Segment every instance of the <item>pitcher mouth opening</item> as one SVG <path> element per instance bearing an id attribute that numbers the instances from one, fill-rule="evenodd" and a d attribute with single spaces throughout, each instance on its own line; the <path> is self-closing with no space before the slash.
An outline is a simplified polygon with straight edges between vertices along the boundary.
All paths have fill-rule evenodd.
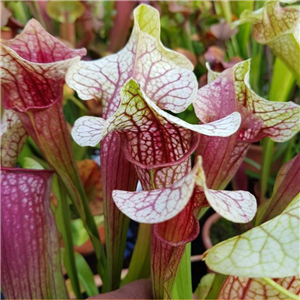
<path id="1" fill-rule="evenodd" d="M 179 164 L 189 158 L 196 149 L 198 145 L 200 138 L 199 134 L 194 132 L 192 132 L 192 137 L 190 146 L 188 150 L 182 155 L 180 159 L 171 162 L 163 163 L 148 165 L 141 163 L 133 158 L 128 149 L 127 142 L 125 138 L 122 134 L 120 135 L 121 139 L 121 146 L 124 153 L 125 158 L 131 163 L 137 167 L 138 167 L 145 170 L 151 170 L 159 168 L 167 167 L 171 167 L 175 165 Z"/>
<path id="2" fill-rule="evenodd" d="M 31 111 L 35 112 L 38 111 L 42 111 L 51 107 L 60 101 L 62 101 L 62 95 L 60 95 L 57 97 L 52 101 L 45 105 L 33 105 L 35 104 L 29 105 L 24 104 L 22 108 L 21 109 L 20 105 L 13 104 L 9 104 L 10 101 L 5 97 L 5 93 L 4 92 L 3 103 L 3 107 L 8 110 L 12 110 L 17 113 L 25 113 Z M 5 89 L 4 90 L 6 93 Z"/>
<path id="3" fill-rule="evenodd" d="M 188 243 L 196 239 L 200 232 L 200 226 L 198 220 L 194 214 L 191 216 L 193 223 L 190 231 L 188 234 L 178 241 L 174 241 L 167 239 L 163 237 L 163 232 L 160 232 L 160 226 L 158 226 L 162 223 L 154 224 L 153 229 L 153 233 L 157 239 L 164 243 L 168 244 L 168 246 L 173 247 L 183 246 Z"/>
<path id="4" fill-rule="evenodd" d="M 0 169 L 2 171 L 4 171 L 16 173 L 16 172 L 23 173 L 45 173 L 54 174 L 55 172 L 55 170 L 45 169 L 30 169 L 14 167 L 5 167 L 1 166 Z"/>

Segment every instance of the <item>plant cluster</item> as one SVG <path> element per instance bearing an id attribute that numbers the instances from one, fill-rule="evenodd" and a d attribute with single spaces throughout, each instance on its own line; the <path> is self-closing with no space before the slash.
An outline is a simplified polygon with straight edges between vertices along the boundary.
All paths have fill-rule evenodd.
<path id="1" fill-rule="evenodd" d="M 60 1 L 6 2 L 2 3 L 4 23 L 1 31 L 12 39 L 1 39 L 1 81 L 3 110 L 1 140 L 1 286 L 5 299 L 67 299 L 72 291 L 77 298 L 99 294 L 89 265 L 74 249 L 90 238 L 97 261 L 96 272 L 101 278 L 101 293 L 109 292 L 138 279 L 151 278 L 153 299 L 192 299 L 194 293 L 199 299 L 297 299 L 300 292 L 299 263 L 300 156 L 299 152 L 300 106 L 296 103 L 299 96 L 296 86 L 300 80 L 300 8 L 295 1 L 270 1 L 263 3 L 236 1 L 155 2 L 147 4 L 123 2 Z M 246 224 L 247 231 L 218 243 L 203 253 L 202 258 L 212 272 L 202 277 L 196 290 L 192 291 L 191 258 L 191 244 L 200 234 L 199 220 L 206 214 L 208 206 L 225 219 L 235 223 Z M 130 219 L 139 223 L 138 235 L 126 277 L 121 276 Z M 262 147 L 262 162 L 256 162 L 246 156 L 254 144 Z M 62 270 L 62 263 L 72 284 L 66 286 Z M 114 4 L 117 14 L 113 23 L 110 14 Z M 246 162 L 255 170 L 245 172 Z M 25 27 L 16 35 L 23 22 Z M 98 233 L 103 226 L 105 233 Z"/>

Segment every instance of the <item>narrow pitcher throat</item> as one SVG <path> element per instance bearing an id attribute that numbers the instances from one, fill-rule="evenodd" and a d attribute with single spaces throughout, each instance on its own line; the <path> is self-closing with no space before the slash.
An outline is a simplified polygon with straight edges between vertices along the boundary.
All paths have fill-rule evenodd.
<path id="1" fill-rule="evenodd" d="M 58 134 L 58 133 L 67 131 L 67 124 L 63 112 L 62 101 L 62 97 L 57 97 L 57 99 L 54 103 L 49 106 L 43 107 L 36 107 L 32 106 L 24 111 L 15 110 L 16 113 L 21 122 L 28 133 L 41 148 L 43 149 L 45 145 L 41 144 L 40 138 L 51 141 L 52 136 L 50 136 L 50 132 Z M 60 145 L 61 148 L 64 148 L 64 145 Z"/>
<path id="2" fill-rule="evenodd" d="M 63 102 L 62 104 L 63 98 L 63 89 L 62 91 L 63 84 L 59 84 L 58 92 L 58 96 L 54 97 L 53 98 L 52 100 L 48 100 L 43 103 L 44 104 L 37 103 L 27 102 L 22 99 L 24 98 L 19 98 L 19 100 L 13 102 L 9 101 L 9 97 L 4 97 L 3 101 L 3 105 L 5 109 L 10 110 L 12 110 L 17 113 L 19 117 L 23 114 L 33 114 L 44 111 L 56 105 L 57 106 L 61 106 L 61 110 L 62 110 Z"/>
<path id="3" fill-rule="evenodd" d="M 170 249 L 184 246 L 188 243 L 196 239 L 199 234 L 200 230 L 200 226 L 198 220 L 195 215 L 191 215 L 186 217 L 186 219 L 189 223 L 189 225 L 185 227 L 183 226 L 174 227 L 170 221 L 165 222 L 156 224 L 153 225 L 152 230 L 153 240 L 163 244 L 165 248 Z M 177 220 L 176 216 L 173 221 Z"/>
<path id="4" fill-rule="evenodd" d="M 17 114 L 25 129 L 40 149 L 44 156 L 47 160 L 49 165 L 57 171 L 67 175 L 74 179 L 76 177 L 77 169 L 72 153 L 72 146 L 68 128 L 63 111 L 61 101 L 57 101 L 54 105 L 45 109 L 32 109 L 25 113 L 18 112 Z"/>
<path id="5" fill-rule="evenodd" d="M 170 167 L 176 166 L 185 161 L 189 158 L 196 149 L 198 145 L 200 138 L 198 133 L 192 132 L 191 133 L 191 139 L 189 148 L 181 155 L 180 159 L 172 161 L 168 161 L 161 163 L 157 164 L 147 165 L 134 159 L 129 149 L 129 143 L 130 143 L 126 138 L 124 134 L 120 134 L 121 140 L 121 145 L 125 158 L 137 168 L 139 168 L 145 170 L 155 170 Z"/>
<path id="6" fill-rule="evenodd" d="M 128 147 L 128 143 L 129 143 L 126 139 L 125 135 L 121 135 L 121 146 L 125 157 L 135 168 L 144 190 L 152 190 L 160 188 L 167 187 L 171 185 L 176 181 L 180 179 L 184 176 L 190 171 L 191 167 L 191 160 L 190 156 L 196 149 L 198 145 L 199 139 L 199 134 L 192 132 L 192 136 L 189 149 L 176 161 L 167 162 L 159 164 L 151 165 L 147 165 L 142 163 L 138 161 L 133 158 Z"/>

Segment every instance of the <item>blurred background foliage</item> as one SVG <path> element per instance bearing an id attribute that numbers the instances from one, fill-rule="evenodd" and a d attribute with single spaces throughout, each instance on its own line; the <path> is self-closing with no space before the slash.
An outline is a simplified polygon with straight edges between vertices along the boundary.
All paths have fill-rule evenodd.
<path id="1" fill-rule="evenodd" d="M 207 83 L 205 62 L 209 62 L 214 70 L 221 71 L 232 66 L 239 61 L 251 58 L 252 62 L 250 77 L 250 83 L 255 92 L 267 99 L 274 101 L 293 101 L 299 104 L 300 93 L 294 78 L 280 60 L 274 56 L 268 47 L 257 43 L 252 36 L 252 24 L 244 24 L 237 27 L 232 26 L 233 22 L 239 19 L 242 12 L 246 10 L 252 11 L 261 8 L 267 1 L 223 1 L 1 1 L 1 28 L 2 38 L 10 39 L 20 32 L 29 19 L 36 18 L 50 34 L 58 37 L 71 47 L 77 48 L 84 47 L 88 50 L 85 60 L 97 59 L 116 52 L 124 47 L 129 37 L 133 24 L 132 11 L 139 3 L 147 3 L 159 10 L 161 17 L 161 40 L 164 45 L 181 53 L 190 59 L 195 68 L 195 73 L 199 81 L 199 88 Z M 233 180 L 233 184 L 236 188 L 243 186 L 246 190 L 245 181 L 250 178 L 250 183 L 258 199 L 262 199 L 271 195 L 275 178 L 278 171 L 282 164 L 290 159 L 300 151 L 299 135 L 285 143 L 277 144 L 266 138 L 251 149 L 244 163 L 245 174 L 243 184 L 240 177 Z M 83 115 L 102 116 L 102 105 L 94 100 L 81 101 L 73 91 L 65 85 L 64 92 L 64 110 L 66 118 L 71 127 L 75 120 Z M 24 168 L 24 159 L 29 156 L 44 165 L 43 157 L 30 138 L 22 151 L 18 163 Z M 93 148 L 81 147 L 73 143 L 75 156 L 78 161 L 89 158 L 98 157 L 99 149 Z M 191 105 L 187 110 L 177 116 L 191 123 L 198 122 Z"/>
<path id="2" fill-rule="evenodd" d="M 233 24 L 245 10 L 253 11 L 262 8 L 266 1 L 224 1 L 1 1 L 1 38 L 10 39 L 17 35 L 31 18 L 36 18 L 49 33 L 59 38 L 70 47 L 76 48 L 85 47 L 88 55 L 83 60 L 92 60 L 101 58 L 118 51 L 124 47 L 128 40 L 133 24 L 132 12 L 139 3 L 147 3 L 159 10 L 161 17 L 161 40 L 163 45 L 185 55 L 193 64 L 200 88 L 207 83 L 207 71 L 204 63 L 209 62 L 213 70 L 220 72 L 240 61 L 251 58 L 252 64 L 250 76 L 250 82 L 254 91 L 261 96 L 272 101 L 293 101 L 299 105 L 300 93 L 294 77 L 284 64 L 272 53 L 268 46 L 257 43 L 253 37 L 253 26 L 249 23 L 234 27 Z M 260 203 L 271 196 L 276 176 L 282 165 L 300 152 L 300 140 L 299 134 L 287 142 L 278 144 L 267 138 L 251 146 L 247 156 L 228 188 L 247 190 L 254 193 Z M 99 168 L 100 162 L 99 147 L 81 147 L 73 142 L 74 153 L 85 188 L 89 195 L 90 207 L 99 228 L 103 227 L 102 204 L 102 186 Z M 65 85 L 64 90 L 64 114 L 71 128 L 76 119 L 84 115 L 102 116 L 102 104 L 94 100 L 81 101 L 75 92 Z M 42 167 L 48 168 L 40 150 L 29 137 L 17 161 L 20 167 L 29 168 L 38 164 Z M 82 257 L 76 254 L 76 259 L 82 284 L 89 297 L 97 292 L 91 272 Z M 88 236 L 76 214 L 71 207 L 73 243 L 78 247 L 83 247 L 85 254 Z M 177 115 L 189 123 L 198 123 L 191 104 L 186 111 Z M 54 196 L 51 203 L 55 206 L 57 201 Z M 300 5 L 298 1 L 292 5 Z"/>
<path id="3" fill-rule="evenodd" d="M 207 83 L 205 62 L 209 62 L 213 69 L 220 72 L 240 61 L 251 58 L 252 62 L 250 77 L 250 83 L 255 92 L 264 98 L 276 101 L 293 101 L 299 104 L 300 93 L 294 79 L 286 68 L 272 53 L 268 47 L 257 43 L 252 36 L 252 25 L 248 23 L 233 28 L 232 23 L 238 19 L 244 10 L 252 11 L 261 8 L 267 1 L 257 0 L 239 1 L 179 0 L 124 0 L 120 1 L 108 0 L 99 1 L 85 0 L 38 0 L 18 1 L 6 0 L 0 2 L 1 21 L 0 26 L 1 38 L 9 39 L 18 34 L 29 19 L 35 18 L 53 35 L 58 37 L 70 46 L 78 48 L 84 47 L 89 51 L 84 60 L 97 59 L 116 52 L 126 45 L 133 24 L 132 11 L 139 3 L 147 3 L 158 9 L 161 15 L 161 40 L 164 45 L 181 53 L 189 58 L 195 67 L 195 73 L 199 81 L 199 88 Z M 261 192 L 270 197 L 275 177 L 281 165 L 300 151 L 299 135 L 290 141 L 279 145 L 264 139 L 261 143 L 261 151 L 258 158 L 246 157 L 246 174 L 252 178 L 258 180 L 257 193 Z M 92 115 L 101 116 L 102 112 L 101 104 L 93 100 L 82 102 L 72 90 L 65 85 L 64 94 L 64 110 L 67 121 L 72 125 L 76 119 L 83 115 Z M 19 162 L 22 166 L 24 157 L 33 157 L 41 163 L 42 157 L 30 138 L 20 157 Z M 89 158 L 95 153 L 95 149 L 82 148 L 73 143 L 75 155 L 77 160 Z M 198 122 L 191 105 L 187 110 L 177 116 L 191 123 Z"/>

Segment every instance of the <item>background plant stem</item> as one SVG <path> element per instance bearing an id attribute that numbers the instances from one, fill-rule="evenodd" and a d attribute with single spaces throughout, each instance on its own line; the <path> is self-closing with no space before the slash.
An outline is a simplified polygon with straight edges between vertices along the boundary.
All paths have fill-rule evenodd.
<path id="1" fill-rule="evenodd" d="M 64 257 L 65 266 L 67 270 L 68 275 L 71 281 L 72 287 L 75 294 L 78 299 L 82 299 L 79 282 L 77 269 L 76 267 L 72 236 L 71 227 L 71 222 L 69 206 L 67 196 L 66 198 L 67 193 L 62 182 L 60 178 L 58 178 L 59 195 L 58 208 L 58 220 L 59 218 L 58 224 L 60 224 L 59 228 L 63 236 L 64 244 L 65 248 Z"/>
<path id="2" fill-rule="evenodd" d="M 129 270 L 127 275 L 122 282 L 121 285 L 122 286 L 136 280 L 140 279 L 149 278 L 151 273 L 150 264 L 150 248 L 151 224 L 145 224 L 141 223 L 139 226 L 137 241 L 135 245 L 132 257 L 130 263 Z"/>
<path id="3" fill-rule="evenodd" d="M 270 88 L 269 99 L 275 101 L 279 101 L 283 102 L 288 101 L 295 84 L 295 79 L 291 72 L 287 68 L 281 61 L 280 59 L 276 58 L 274 65 L 271 87 Z M 266 138 L 262 143 L 263 149 L 263 160 L 261 174 L 261 181 L 260 198 L 262 202 L 265 197 L 266 193 L 268 189 L 268 181 L 272 164 L 272 158 L 275 144 L 270 138 Z"/>
<path id="4" fill-rule="evenodd" d="M 192 291 L 192 279 L 191 274 L 192 276 L 191 267 L 191 243 L 188 243 L 185 248 L 185 250 L 178 269 L 176 277 L 174 282 L 173 289 L 171 293 L 171 298 L 174 299 L 191 299 L 193 298 Z"/>

